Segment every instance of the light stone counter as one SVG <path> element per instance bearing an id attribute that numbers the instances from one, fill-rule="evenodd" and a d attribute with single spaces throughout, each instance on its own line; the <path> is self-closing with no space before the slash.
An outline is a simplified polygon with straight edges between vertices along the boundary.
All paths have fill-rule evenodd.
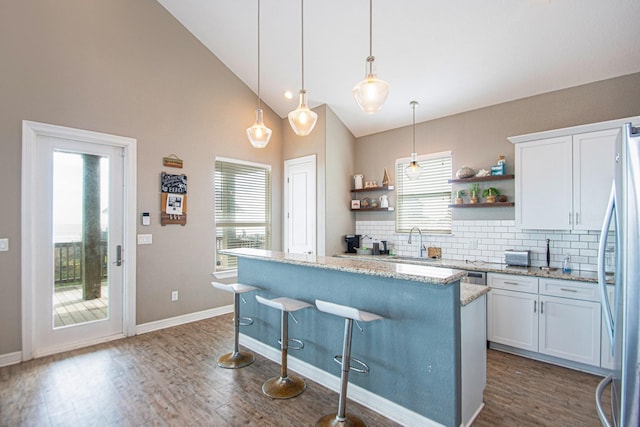
<path id="1" fill-rule="evenodd" d="M 484 262 L 480 261 L 466 261 L 443 259 L 438 260 L 425 258 L 397 257 L 385 255 L 368 255 L 346 254 L 338 254 L 334 257 L 368 260 L 382 262 L 393 262 L 420 265 L 426 265 L 436 267 L 441 267 L 471 271 L 478 271 L 518 275 L 531 276 L 545 278 L 580 281 L 584 282 L 597 283 L 597 273 L 590 271 L 583 271 L 573 270 L 570 274 L 563 273 L 560 269 L 549 271 L 543 270 L 536 266 L 525 267 L 509 266 L 505 264 Z M 613 276 L 608 275 L 607 278 L 608 283 L 613 283 Z"/>
<path id="2" fill-rule="evenodd" d="M 370 258 L 350 257 L 341 258 L 289 253 L 256 249 L 243 248 L 220 251 L 222 253 L 234 256 L 240 256 L 246 258 L 260 259 L 289 264 L 307 266 L 312 266 L 318 268 L 389 278 L 421 282 L 440 285 L 447 285 L 458 281 L 466 275 L 464 271 L 439 266 L 421 265 L 402 263 L 378 261 Z"/>

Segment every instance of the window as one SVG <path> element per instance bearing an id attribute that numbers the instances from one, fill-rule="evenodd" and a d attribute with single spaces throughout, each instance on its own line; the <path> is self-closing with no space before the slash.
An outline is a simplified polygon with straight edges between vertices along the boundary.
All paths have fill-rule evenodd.
<path id="1" fill-rule="evenodd" d="M 448 182 L 452 175 L 452 163 L 451 152 L 442 152 L 433 154 L 418 156 L 418 161 L 423 170 L 420 177 L 414 181 L 409 180 L 404 171 L 411 159 L 405 158 L 396 160 L 396 183 L 397 189 L 396 198 L 396 232 L 410 232 L 411 228 L 417 225 L 423 232 L 434 233 L 451 233 L 451 210 L 448 206 L 451 202 L 452 185 Z"/>
<path id="2" fill-rule="evenodd" d="M 233 270 L 237 268 L 237 257 L 228 256 L 218 253 L 224 249 L 246 248 L 271 249 L 271 166 L 217 157 L 215 165 L 215 191 L 216 271 Z"/>

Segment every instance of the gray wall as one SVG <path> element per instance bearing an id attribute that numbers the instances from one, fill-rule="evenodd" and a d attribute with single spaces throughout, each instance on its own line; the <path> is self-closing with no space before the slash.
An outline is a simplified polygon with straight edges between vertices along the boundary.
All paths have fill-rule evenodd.
<path id="1" fill-rule="evenodd" d="M 477 169 L 488 168 L 497 161 L 498 155 L 506 155 L 507 173 L 514 173 L 514 147 L 506 138 L 511 136 L 633 116 L 640 114 L 640 73 L 621 77 L 522 99 L 417 124 L 416 129 L 416 150 L 418 154 L 424 154 L 451 150 L 453 157 L 453 174 L 464 165 Z M 395 159 L 410 156 L 412 149 L 412 135 L 411 126 L 358 138 L 356 142 L 356 172 L 364 174 L 366 179 L 381 181 L 383 168 L 387 166 L 392 182 L 395 182 Z M 514 208 L 494 208 L 490 209 L 462 209 L 453 211 L 454 219 L 514 219 Z M 357 220 L 390 220 L 394 218 L 394 213 L 374 212 L 357 213 Z M 513 196 L 513 183 L 501 182 L 496 187 L 504 190 L 506 195 Z M 390 205 L 394 207 L 395 195 L 390 192 Z M 411 113 L 407 99 L 407 116 Z"/>
<path id="2" fill-rule="evenodd" d="M 138 233 L 153 233 L 153 245 L 137 247 L 137 324 L 145 323 L 228 304 L 232 301 L 227 294 L 213 290 L 209 284 L 214 266 L 214 229 L 213 180 L 215 156 L 223 156 L 271 164 L 273 168 L 273 247 L 281 249 L 282 145 L 281 119 L 265 106 L 265 122 L 273 131 L 272 141 L 265 150 L 252 149 L 244 132 L 255 121 L 256 95 L 189 33 L 159 4 L 152 0 L 39 0 L 3 2 L 0 18 L 0 57 L 2 61 L 2 81 L 0 85 L 0 179 L 3 183 L 3 207 L 0 213 L 0 237 L 10 238 L 10 252 L 0 252 L 0 355 L 21 350 L 20 250 L 21 123 L 24 119 L 136 138 L 138 142 L 138 212 L 152 212 L 152 226 L 138 228 Z M 159 222 L 160 201 L 159 180 L 163 157 L 173 153 L 184 160 L 185 169 L 169 169 L 187 174 L 189 185 L 188 225 L 160 227 Z M 170 303 L 172 289 L 180 290 L 180 301 Z M 182 257 L 169 256 L 175 246 L 184 249 Z"/>
<path id="3" fill-rule="evenodd" d="M 327 105 L 322 105 L 313 109 L 318 115 L 318 120 L 312 133 L 305 137 L 297 136 L 291 129 L 287 118 L 283 119 L 283 158 L 287 160 L 314 154 L 316 155 L 317 169 L 317 254 L 322 255 L 330 255 L 344 251 L 340 236 L 354 232 L 355 228 L 354 215 L 350 213 L 349 202 L 350 176 L 353 172 L 355 149 L 355 138 Z"/>

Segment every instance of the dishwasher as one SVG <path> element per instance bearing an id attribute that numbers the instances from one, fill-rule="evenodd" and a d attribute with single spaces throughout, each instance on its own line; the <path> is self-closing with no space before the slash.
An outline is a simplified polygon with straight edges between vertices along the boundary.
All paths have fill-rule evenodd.
<path id="1" fill-rule="evenodd" d="M 463 278 L 461 282 L 464 283 L 468 283 L 473 284 L 482 285 L 486 286 L 486 272 L 472 271 L 467 271 L 467 275 Z"/>

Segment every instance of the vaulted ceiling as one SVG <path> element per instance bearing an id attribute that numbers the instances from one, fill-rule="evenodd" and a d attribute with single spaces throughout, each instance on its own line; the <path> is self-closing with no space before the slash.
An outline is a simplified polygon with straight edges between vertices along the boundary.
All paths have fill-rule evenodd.
<path id="1" fill-rule="evenodd" d="M 306 0 L 304 4 L 305 81 L 310 107 L 326 103 L 357 137 L 411 124 L 410 100 L 421 103 L 415 118 L 419 122 L 521 98 L 640 71 L 640 0 L 373 0 L 373 53 L 379 76 L 390 84 L 390 95 L 382 110 L 372 115 L 364 114 L 354 101 L 351 90 L 365 75 L 365 60 L 369 53 L 369 2 L 365 0 Z M 257 0 L 157 0 L 252 90 L 257 91 Z M 261 97 L 281 118 L 297 107 L 297 94 L 301 86 L 301 0 L 261 0 Z M 284 98 L 284 91 L 292 91 L 293 99 Z"/>

